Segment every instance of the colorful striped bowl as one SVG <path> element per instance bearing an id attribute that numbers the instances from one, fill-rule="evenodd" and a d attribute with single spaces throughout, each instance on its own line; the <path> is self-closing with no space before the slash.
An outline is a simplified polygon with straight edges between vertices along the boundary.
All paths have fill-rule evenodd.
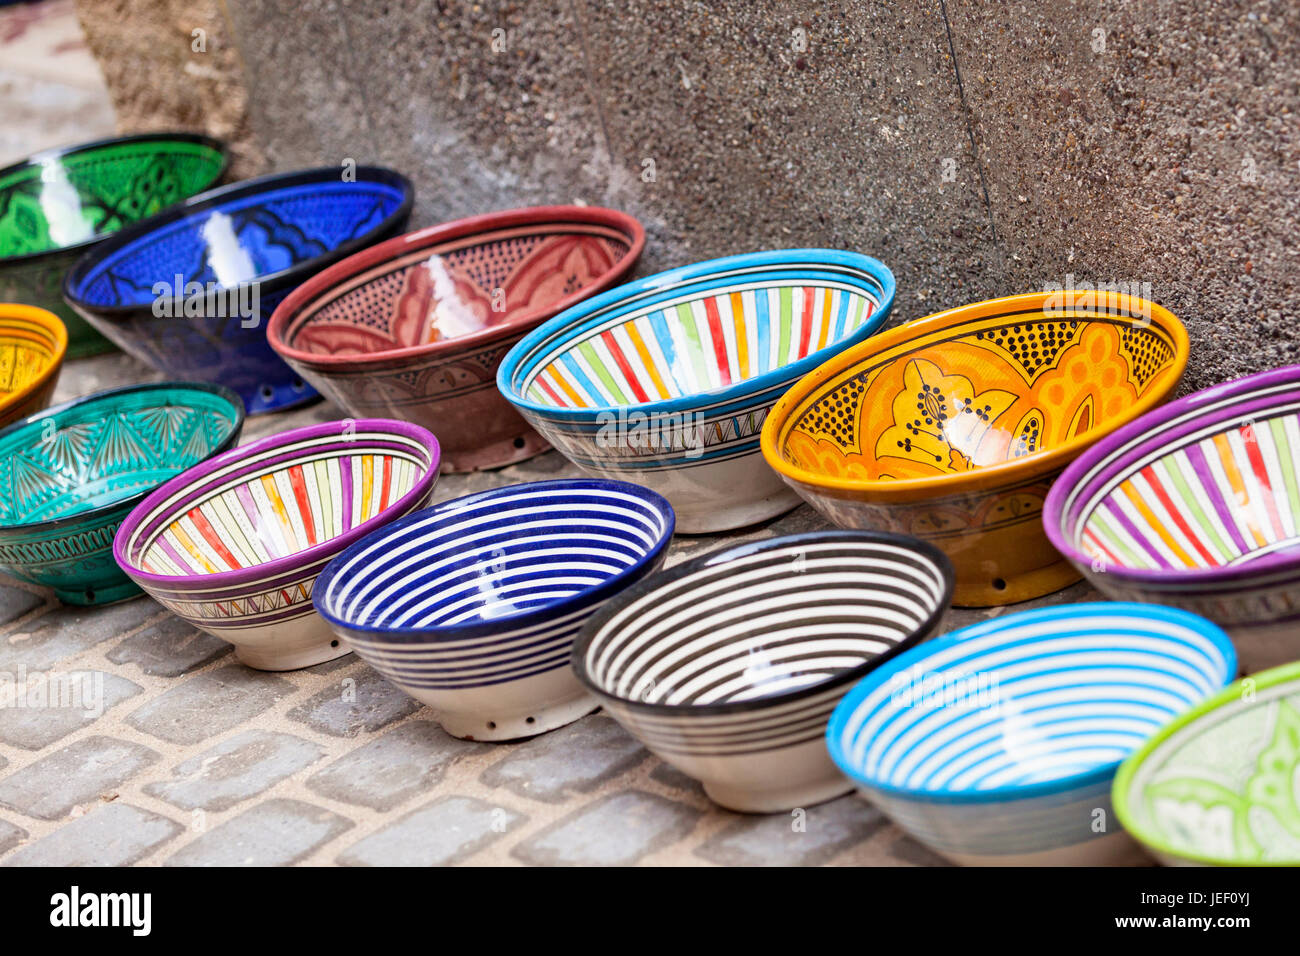
<path id="1" fill-rule="evenodd" d="M 1106 439 L 1071 465 L 1047 499 L 1043 520 L 1049 540 L 1106 596 L 1172 605 L 1201 614 L 1230 630 L 1247 672 L 1300 658 L 1300 419 L 1300 366 L 1291 366 L 1242 378 L 1189 395 L 1141 418 Z"/>
<path id="2" fill-rule="evenodd" d="M 302 427 L 258 440 L 205 461 L 162 485 L 131 512 L 119 529 L 113 544 L 115 560 L 145 591 L 184 620 L 234 645 L 236 655 L 248 666 L 265 670 L 291 670 L 327 661 L 350 652 L 312 608 L 312 589 L 322 568 L 349 545 L 392 520 L 425 506 L 438 476 L 438 446 L 433 434 L 418 426 L 384 419 L 347 420 Z"/>
<path id="3" fill-rule="evenodd" d="M 1240 680 L 1169 724 L 1119 767 L 1112 794 L 1116 815 L 1127 831 L 1165 865 L 1300 865 L 1300 663 L 1293 663 Z"/>
<path id="4" fill-rule="evenodd" d="M 0 428 L 47 407 L 54 392 L 62 369 L 68 345 L 67 333 L 61 320 L 50 311 L 32 306 L 0 302 Z"/>
<path id="5" fill-rule="evenodd" d="M 84 605 L 109 603 L 138 595 L 141 591 L 114 562 L 112 540 L 123 519 L 155 488 L 181 471 L 235 445 L 245 420 L 239 396 L 220 386 L 180 383 L 131 385 L 94 394 L 42 411 L 0 432 L 0 540 L 0 570 L 32 583 L 51 587 L 63 603 Z"/>
<path id="6" fill-rule="evenodd" d="M 842 348 L 868 338 L 884 323 L 892 307 L 895 285 L 890 269 L 871 257 L 833 250 L 797 249 L 729 257 L 704 262 L 634 281 L 573 307 L 528 335 L 503 359 L 498 376 L 499 390 L 550 443 L 587 472 L 644 484 L 667 497 L 677 513 L 679 532 L 714 532 L 749 525 L 791 509 L 799 500 L 759 458 L 758 434 L 771 405 L 794 381 Z"/>
<path id="7" fill-rule="evenodd" d="M 314 600 L 320 613 L 376 671 L 434 710 L 445 730 L 460 738 L 497 741 L 527 737 L 568 724 L 598 707 L 569 669 L 570 646 L 579 627 L 602 603 L 661 567 L 675 523 L 671 507 L 661 496 L 633 484 L 595 479 L 562 479 L 509 486 L 445 502 L 392 524 L 349 548 L 323 571 Z"/>
<path id="8" fill-rule="evenodd" d="M 67 274 L 62 291 L 69 305 L 119 347 L 168 376 L 225 384 L 239 394 L 250 416 L 290 407 L 318 397 L 270 348 L 265 327 L 276 306 L 304 280 L 358 250 L 403 231 L 415 197 L 411 182 L 391 169 L 359 166 L 350 180 L 339 166 L 272 175 L 233 184 L 203 193 L 116 233 L 85 254 Z"/>
<path id="9" fill-rule="evenodd" d="M 401 236 L 355 254 L 304 283 L 275 310 L 267 330 L 271 346 L 290 366 L 351 415 L 389 415 L 434 429 L 440 440 L 443 471 L 461 472 L 498 467 L 532 457 L 549 447 L 498 392 L 495 378 L 502 358 L 525 334 L 562 311 L 622 280 L 630 272 L 646 242 L 643 227 L 627 214 L 596 207 L 560 206 L 512 210 L 451 222 Z"/>
<path id="10" fill-rule="evenodd" d="M 988 606 L 1015 603 L 1051 593 L 1078 580 L 1078 572 L 1052 547 L 1042 529 L 1041 507 L 1053 480 L 1086 447 L 1170 397 L 1188 360 L 1188 336 L 1178 319 L 1158 305 L 1130 296 L 1069 290 L 1026 294 L 963 306 L 897 327 L 833 358 L 790 389 L 769 415 L 761 436 L 764 457 L 802 496 L 838 526 L 889 530 L 930 540 L 946 552 L 956 567 L 958 606 Z"/>
<path id="11" fill-rule="evenodd" d="M 714 802 L 743 812 L 775 812 L 813 804 L 847 793 L 852 788 L 830 761 L 823 741 L 828 716 L 852 683 L 897 653 L 938 630 L 954 588 L 951 567 L 940 551 L 914 539 L 870 532 L 824 531 L 737 545 L 691 560 L 628 590 L 587 622 L 574 648 L 573 669 L 617 721 L 663 759 L 701 782 Z"/>
<path id="12" fill-rule="evenodd" d="M 1184 611 L 1139 604 L 1096 602 L 1025 611 L 970 626 L 913 648 L 870 675 L 846 695 L 830 719 L 827 740 L 832 759 L 868 799 L 915 838 L 955 862 L 972 865 L 1095 865 L 1140 862 L 1143 854 L 1111 817 L 1110 788 L 1118 765 L 1167 722 L 1223 687 L 1236 674 L 1236 655 L 1226 635 L 1214 624 Z"/>

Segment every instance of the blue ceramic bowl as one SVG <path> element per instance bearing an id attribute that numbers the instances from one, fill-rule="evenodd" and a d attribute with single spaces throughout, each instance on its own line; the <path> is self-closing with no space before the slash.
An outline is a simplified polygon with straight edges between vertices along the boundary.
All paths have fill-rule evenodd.
<path id="1" fill-rule="evenodd" d="M 237 391 L 250 415 L 287 407 L 317 396 L 270 348 L 264 327 L 276 305 L 308 277 L 362 248 L 402 232 L 413 204 L 413 187 L 403 175 L 380 167 L 357 167 L 354 181 L 344 181 L 340 168 L 325 168 L 264 177 L 206 192 L 114 235 L 83 256 L 68 273 L 62 290 L 69 305 L 118 346 L 169 376 L 223 383 Z"/>
<path id="2" fill-rule="evenodd" d="M 531 425 L 567 457 L 592 474 L 642 483 L 664 495 L 673 504 L 682 533 L 714 532 L 750 525 L 794 508 L 800 499 L 761 458 L 759 440 L 762 424 L 772 405 L 794 382 L 840 350 L 867 339 L 884 324 L 892 308 L 896 281 L 887 266 L 866 255 L 825 249 L 793 249 L 735 256 L 698 263 L 630 282 L 570 308 L 524 337 L 501 362 L 497 387 Z"/>
<path id="3" fill-rule="evenodd" d="M 1165 724 L 1226 685 L 1235 675 L 1238 659 L 1225 633 L 1211 622 L 1182 610 L 1132 603 L 1095 602 L 1026 611 L 980 623 L 914 647 L 872 673 L 847 694 L 831 716 L 826 736 L 832 759 L 868 799 L 914 837 L 955 862 L 977 865 L 1095 865 L 1141 861 L 1142 854 L 1113 817 L 1111 783 L 1119 764 Z"/>
<path id="4" fill-rule="evenodd" d="M 0 496 L 0 570 L 32 583 L 52 587 L 59 599 L 68 604 L 103 604 L 134 596 L 141 592 L 115 561 L 112 546 L 116 531 L 128 514 L 155 488 L 186 469 L 234 446 L 245 419 L 239 397 L 225 387 L 195 383 L 159 383 L 108 390 L 53 407 L 0 430 L 0 479 L 6 492 Z"/>
<path id="5" fill-rule="evenodd" d="M 322 571 L 312 596 L 318 611 L 365 661 L 398 686 L 433 709 L 448 733 L 468 739 L 503 740 L 529 736 L 567 724 L 598 707 L 569 668 L 572 641 L 586 619 L 610 598 L 660 568 L 675 525 L 670 504 L 652 491 L 627 483 L 593 479 L 562 479 L 509 486 L 445 502 L 397 521 L 350 546 Z"/>

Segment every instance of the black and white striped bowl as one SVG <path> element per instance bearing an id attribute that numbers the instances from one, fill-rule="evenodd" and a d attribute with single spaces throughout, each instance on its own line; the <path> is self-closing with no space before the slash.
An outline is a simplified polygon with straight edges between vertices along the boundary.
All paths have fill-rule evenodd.
<path id="1" fill-rule="evenodd" d="M 955 587 L 950 561 L 935 547 L 905 536 L 864 531 L 838 530 L 794 535 L 729 547 L 684 563 L 624 591 L 587 621 L 573 646 L 574 671 L 618 722 L 660 757 L 701 782 L 714 802 L 744 812 L 774 812 L 817 803 L 848 792 L 852 787 L 831 762 L 823 739 L 830 712 L 853 684 L 890 657 L 938 631 Z"/>

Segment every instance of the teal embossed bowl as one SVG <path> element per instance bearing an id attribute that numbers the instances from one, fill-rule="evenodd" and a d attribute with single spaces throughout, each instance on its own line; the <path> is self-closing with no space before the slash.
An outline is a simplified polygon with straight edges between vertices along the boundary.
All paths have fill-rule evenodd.
<path id="1" fill-rule="evenodd" d="M 25 581 L 53 588 L 61 602 L 80 605 L 105 604 L 135 596 L 141 591 L 116 564 L 112 549 L 114 535 L 125 516 L 155 488 L 183 470 L 236 445 L 244 422 L 243 403 L 233 391 L 218 385 L 173 382 L 130 386 L 96 393 L 48 409 L 0 430 L 0 570 Z"/>

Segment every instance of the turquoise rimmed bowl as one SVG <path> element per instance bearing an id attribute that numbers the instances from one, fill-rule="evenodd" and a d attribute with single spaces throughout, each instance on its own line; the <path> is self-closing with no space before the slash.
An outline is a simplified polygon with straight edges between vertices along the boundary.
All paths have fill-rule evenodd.
<path id="1" fill-rule="evenodd" d="M 112 549 L 114 535 L 126 515 L 160 484 L 187 468 L 235 445 L 244 422 L 244 405 L 234 392 L 217 384 L 161 383 L 123 387 L 79 398 L 13 424 L 0 435 L 0 570 L 27 582 L 51 587 L 63 603 L 82 605 L 106 604 L 142 593 L 116 563 Z"/>

